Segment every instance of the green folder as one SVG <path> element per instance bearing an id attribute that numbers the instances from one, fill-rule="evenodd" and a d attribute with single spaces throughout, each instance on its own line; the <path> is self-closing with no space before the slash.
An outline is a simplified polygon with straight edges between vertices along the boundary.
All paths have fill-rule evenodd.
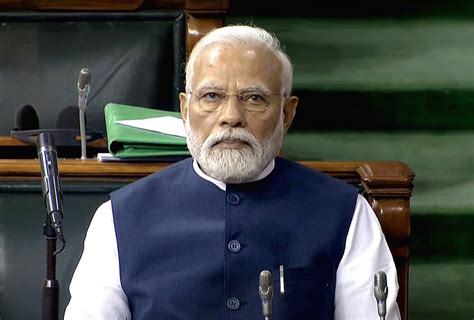
<path id="1" fill-rule="evenodd" d="M 118 158 L 163 157 L 167 158 L 189 156 L 190 154 L 187 148 L 186 138 L 143 129 L 127 126 L 115 122 L 121 120 L 138 120 L 166 116 L 181 117 L 179 112 L 174 112 L 119 104 L 109 103 L 105 107 L 105 119 L 109 152 Z"/>

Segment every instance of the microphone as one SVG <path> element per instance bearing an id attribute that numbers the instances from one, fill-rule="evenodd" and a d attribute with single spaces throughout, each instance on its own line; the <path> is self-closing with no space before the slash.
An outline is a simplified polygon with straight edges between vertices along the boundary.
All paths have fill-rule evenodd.
<path id="1" fill-rule="evenodd" d="M 63 242 L 63 248 L 55 253 L 58 253 L 64 249 L 65 241 L 62 228 L 63 208 L 63 199 L 57 161 L 57 152 L 53 136 L 49 133 L 42 132 L 38 135 L 37 140 L 38 157 L 40 161 L 41 173 L 42 178 L 41 185 L 46 208 L 46 224 L 50 224 L 58 237 Z"/>
<path id="2" fill-rule="evenodd" d="M 61 110 L 61 111 L 58 115 L 58 117 L 56 123 L 56 128 L 59 129 L 74 129 L 78 130 L 80 127 L 79 119 L 77 111 L 79 106 L 75 105 L 70 105 Z M 85 124 L 87 128 L 87 115 L 85 115 Z M 56 146 L 58 147 L 59 145 L 58 141 L 54 141 L 56 142 Z"/>
<path id="3" fill-rule="evenodd" d="M 386 301 L 388 294 L 387 280 L 385 272 L 381 271 L 378 271 L 374 276 L 374 292 L 375 298 L 377 301 L 377 307 L 379 316 L 381 320 L 385 320 L 386 310 Z"/>
<path id="4" fill-rule="evenodd" d="M 273 286 L 273 280 L 272 273 L 267 270 L 263 270 L 259 276 L 259 294 L 262 304 L 262 312 L 265 320 L 271 320 L 272 314 L 272 310 Z"/>
<path id="5" fill-rule="evenodd" d="M 78 93 L 78 103 L 79 109 L 84 111 L 86 109 L 87 105 L 87 101 L 90 90 L 90 85 L 91 75 L 89 69 L 85 68 L 81 68 L 80 72 L 77 85 Z"/>
<path id="6" fill-rule="evenodd" d="M 85 115 L 85 110 L 87 106 L 87 101 L 90 90 L 90 85 L 91 75 L 89 69 L 85 68 L 81 68 L 77 84 L 78 96 L 79 119 L 80 125 L 81 147 L 81 159 L 87 159 L 86 140 Z"/>
<path id="7" fill-rule="evenodd" d="M 39 119 L 37 113 L 32 105 L 28 104 L 20 106 L 16 111 L 14 118 L 15 128 L 13 129 L 17 131 L 30 130 L 34 130 L 39 128 Z"/>

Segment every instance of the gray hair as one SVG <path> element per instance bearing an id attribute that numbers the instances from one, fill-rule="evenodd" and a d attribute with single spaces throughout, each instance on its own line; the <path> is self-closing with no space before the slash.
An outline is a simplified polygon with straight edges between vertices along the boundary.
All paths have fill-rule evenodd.
<path id="1" fill-rule="evenodd" d="M 207 34 L 197 42 L 190 55 L 186 67 L 186 93 L 191 92 L 192 80 L 194 69 L 194 65 L 197 59 L 206 48 L 217 43 L 223 43 L 233 45 L 260 45 L 270 50 L 277 58 L 280 62 L 282 67 L 281 77 L 282 81 L 282 95 L 289 96 L 291 92 L 293 77 L 293 67 L 288 56 L 283 50 L 278 39 L 272 34 L 261 28 L 251 26 L 233 25 L 219 28 L 213 30 Z"/>

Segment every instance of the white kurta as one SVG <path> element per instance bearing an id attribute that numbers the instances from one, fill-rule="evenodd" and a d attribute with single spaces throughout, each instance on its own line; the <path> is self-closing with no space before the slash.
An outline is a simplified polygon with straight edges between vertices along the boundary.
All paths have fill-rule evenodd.
<path id="1" fill-rule="evenodd" d="M 356 320 L 379 319 L 376 302 L 373 292 L 374 281 L 373 277 L 376 272 L 383 271 L 387 274 L 388 295 L 386 320 L 393 320 L 400 319 L 400 315 L 396 300 L 398 289 L 397 275 L 395 265 L 378 220 L 369 204 L 360 194 L 357 201 L 353 217 L 346 240 L 345 250 L 337 271 L 335 294 L 335 312 L 334 319 L 339 320 L 345 319 Z M 108 200 L 98 208 L 92 220 L 86 235 L 83 254 L 77 267 L 70 285 L 71 300 L 66 310 L 64 320 L 87 319 L 122 320 L 131 318 L 127 298 L 121 286 L 119 270 L 119 259 L 111 204 Z M 225 190 L 226 184 L 205 175 L 194 160 L 193 166 L 198 175 Z M 275 168 L 273 160 L 255 180 L 263 179 Z"/>

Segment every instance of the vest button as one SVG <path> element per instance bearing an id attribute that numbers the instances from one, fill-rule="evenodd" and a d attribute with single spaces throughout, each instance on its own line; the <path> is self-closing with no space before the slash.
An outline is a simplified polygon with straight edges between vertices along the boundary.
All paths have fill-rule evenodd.
<path id="1" fill-rule="evenodd" d="M 230 204 L 235 205 L 239 203 L 240 201 L 240 199 L 238 195 L 233 193 L 231 193 L 227 195 L 227 202 Z"/>
<path id="2" fill-rule="evenodd" d="M 227 307 L 231 310 L 238 310 L 240 306 L 240 302 L 237 298 L 233 297 L 234 298 L 229 298 L 227 301 Z"/>
<path id="3" fill-rule="evenodd" d="M 228 244 L 228 248 L 231 252 L 238 253 L 241 249 L 241 245 L 239 241 L 235 240 L 231 240 Z"/>

